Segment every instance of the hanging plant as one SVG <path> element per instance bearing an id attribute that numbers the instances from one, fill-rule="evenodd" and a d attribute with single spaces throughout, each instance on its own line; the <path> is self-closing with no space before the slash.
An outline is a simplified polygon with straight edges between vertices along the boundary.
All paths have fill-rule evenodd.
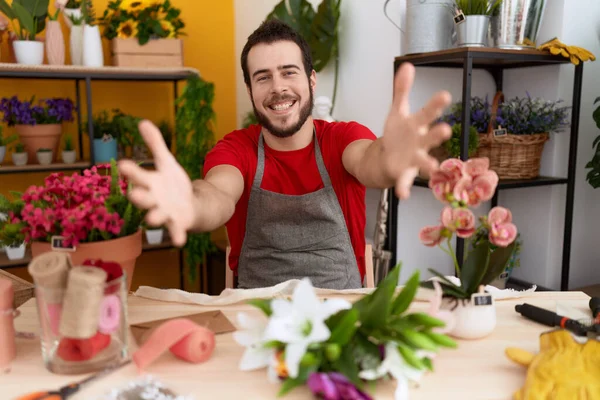
<path id="1" fill-rule="evenodd" d="M 591 186 L 595 189 L 600 187 L 600 135 L 594 139 L 592 146 L 594 149 L 594 154 L 592 159 L 586 164 L 585 168 L 590 170 L 587 174 L 586 179 Z M 600 129 L 600 104 L 594 111 L 592 117 L 597 127 Z M 594 104 L 600 102 L 600 97 L 597 97 L 594 102 Z"/>
<path id="2" fill-rule="evenodd" d="M 202 171 L 206 155 L 214 144 L 213 124 L 215 120 L 215 113 L 212 107 L 214 96 L 214 84 L 205 81 L 198 76 L 193 76 L 187 79 L 187 84 L 182 94 L 176 101 L 177 107 L 175 132 L 176 150 L 176 159 L 188 174 L 191 181 L 199 179 L 203 176 Z M 207 255 L 216 252 L 216 248 L 210 238 L 210 233 L 201 233 L 199 234 L 189 234 L 187 242 L 184 248 L 187 263 L 189 267 L 189 280 L 193 283 L 196 279 L 196 271 L 195 267 L 204 263 Z"/>
<path id="3" fill-rule="evenodd" d="M 319 72 L 327 66 L 332 58 L 335 62 L 334 83 L 331 114 L 335 106 L 338 82 L 339 60 L 338 26 L 340 15 L 340 6 L 341 0 L 322 0 L 315 12 L 312 5 L 306 0 L 281 0 L 268 15 L 266 19 L 277 19 L 287 24 L 301 34 L 308 43 L 311 49 L 314 71 Z"/>

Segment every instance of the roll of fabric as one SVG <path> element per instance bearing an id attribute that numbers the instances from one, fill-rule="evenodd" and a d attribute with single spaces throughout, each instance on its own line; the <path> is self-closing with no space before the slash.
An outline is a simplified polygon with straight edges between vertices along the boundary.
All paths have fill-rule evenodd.
<path id="1" fill-rule="evenodd" d="M 11 363 L 16 357 L 15 331 L 14 326 L 14 312 L 13 308 L 14 294 L 14 288 L 12 282 L 7 279 L 0 278 L 0 373 L 10 368 Z"/>
<path id="2" fill-rule="evenodd" d="M 121 318 L 121 302 L 118 296 L 114 295 L 109 295 L 104 297 L 101 305 L 101 309 L 99 321 L 99 332 L 106 334 L 111 334 L 119 329 Z"/>
<path id="3" fill-rule="evenodd" d="M 104 295 L 104 288 L 107 275 L 105 271 L 95 267 L 79 266 L 71 269 L 69 273 L 67 287 L 63 302 L 62 312 L 59 331 L 61 336 L 73 339 L 84 339 L 91 338 L 97 333 L 101 310 L 101 305 Z"/>
<path id="4" fill-rule="evenodd" d="M 192 363 L 201 363 L 207 361 L 211 356 L 215 347 L 215 336 L 212 331 L 204 327 L 200 326 L 188 319 L 182 318 L 178 318 L 167 321 L 155 329 L 144 343 L 133 355 L 133 359 L 140 371 L 144 369 L 158 358 L 168 349 L 177 357 L 185 361 Z"/>
<path id="5" fill-rule="evenodd" d="M 57 349 L 57 356 L 66 361 L 72 361 L 76 362 L 87 361 L 93 358 L 110 344 L 111 338 L 110 336 L 99 332 L 94 336 L 87 339 L 80 339 L 62 338 Z"/>
<path id="6" fill-rule="evenodd" d="M 45 303 L 52 304 L 61 303 L 64 295 L 64 290 L 67 285 L 68 274 L 72 266 L 71 258 L 69 254 L 64 252 L 45 252 L 32 259 L 28 266 L 28 272 L 32 277 L 36 286 L 40 288 L 37 292 L 36 296 L 43 296 Z"/>

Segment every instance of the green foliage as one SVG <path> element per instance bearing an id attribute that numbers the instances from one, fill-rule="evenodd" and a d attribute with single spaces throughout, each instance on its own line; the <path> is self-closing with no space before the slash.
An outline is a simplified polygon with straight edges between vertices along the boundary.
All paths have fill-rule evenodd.
<path id="1" fill-rule="evenodd" d="M 68 0 L 67 5 L 66 3 L 65 8 L 71 9 L 75 9 L 80 8 L 81 4 L 81 1 L 77 0 Z"/>
<path id="2" fill-rule="evenodd" d="M 116 136 L 113 128 L 114 128 L 111 116 L 106 110 L 102 110 L 94 116 L 92 116 L 92 124 L 94 139 L 102 139 L 104 135 L 108 135 L 114 138 Z M 82 130 L 87 133 L 89 133 L 88 128 L 88 120 L 82 124 Z"/>
<path id="3" fill-rule="evenodd" d="M 4 146 L 8 146 L 17 141 L 18 139 L 18 135 L 14 134 L 7 137 L 3 137 L 3 128 L 4 127 L 0 126 L 0 147 Z"/>
<path id="4" fill-rule="evenodd" d="M 65 138 L 64 150 L 67 151 L 73 151 L 74 149 L 72 137 L 71 135 L 67 135 Z"/>
<path id="5" fill-rule="evenodd" d="M 97 20 L 96 17 L 95 9 L 93 5 L 92 0 L 82 0 L 81 5 L 81 14 L 83 22 L 87 25 L 92 26 L 96 25 Z"/>
<path id="6" fill-rule="evenodd" d="M 21 222 L 16 222 L 12 221 L 8 218 L 0 221 L 0 244 L 12 247 L 18 246 L 24 242 L 25 236 L 23 232 L 24 224 Z M 21 193 L 12 191 L 11 194 L 13 199 L 11 200 L 7 197 L 1 194 L 0 195 L 0 212 L 8 215 L 12 214 L 19 217 L 24 206 L 24 203 L 21 198 Z"/>
<path id="7" fill-rule="evenodd" d="M 456 6 L 462 11 L 465 16 L 470 15 L 496 15 L 501 4 L 502 0 L 455 0 Z"/>
<path id="8" fill-rule="evenodd" d="M 37 151 L 37 152 L 46 153 L 48 152 L 52 152 L 52 150 L 48 148 L 39 148 Z"/>
<path id="9" fill-rule="evenodd" d="M 25 146 L 21 142 L 17 142 L 14 147 L 14 152 L 17 153 L 24 153 L 25 151 Z"/>
<path id="10" fill-rule="evenodd" d="M 48 16 L 48 10 L 49 0 L 13 0 L 11 5 L 5 0 L 0 0 L 0 12 L 6 15 L 8 19 L 12 21 L 13 25 L 13 29 L 19 40 L 35 40 L 35 36 L 45 29 L 46 19 Z M 18 27 L 14 25 L 15 19 L 18 23 Z"/>
<path id="11" fill-rule="evenodd" d="M 594 154 L 591 160 L 586 164 L 585 168 L 591 170 L 586 174 L 586 179 L 591 186 L 595 189 L 600 187 L 600 135 L 595 138 L 591 147 L 594 148 Z M 600 105 L 593 111 L 592 117 L 598 128 L 600 129 Z M 600 102 L 600 97 L 595 99 L 594 104 Z"/>
<path id="12" fill-rule="evenodd" d="M 158 127 L 162 134 L 166 145 L 170 150 L 172 146 L 173 134 L 173 133 L 168 121 L 161 121 L 158 126 Z"/>
<path id="13" fill-rule="evenodd" d="M 176 101 L 177 107 L 175 132 L 176 150 L 176 159 L 187 173 L 192 181 L 201 178 L 205 157 L 214 144 L 213 126 L 215 121 L 215 113 L 212 107 L 214 99 L 214 84 L 206 81 L 195 75 L 188 78 L 186 86 L 181 95 Z M 188 234 L 188 240 L 185 246 L 186 258 L 190 273 L 189 280 L 196 281 L 195 267 L 204 263 L 207 255 L 217 250 L 210 238 L 210 233 Z"/>
<path id="14" fill-rule="evenodd" d="M 314 70 L 318 73 L 327 66 L 332 58 L 335 63 L 334 88 L 331 113 L 333 113 L 336 98 L 338 77 L 339 59 L 339 47 L 338 28 L 340 16 L 340 8 L 341 0 L 322 0 L 318 7 L 316 12 L 307 0 L 281 0 L 268 15 L 266 19 L 277 19 L 283 21 L 301 34 L 308 43 L 311 49 Z"/>
<path id="15" fill-rule="evenodd" d="M 461 141 L 462 131 L 462 124 L 458 123 L 452 126 L 452 135 L 450 139 L 443 144 L 446 150 L 452 158 L 459 158 L 460 156 Z M 479 141 L 479 134 L 474 126 L 470 126 L 469 133 L 469 145 L 468 149 L 469 157 L 473 156 L 477 150 Z"/>

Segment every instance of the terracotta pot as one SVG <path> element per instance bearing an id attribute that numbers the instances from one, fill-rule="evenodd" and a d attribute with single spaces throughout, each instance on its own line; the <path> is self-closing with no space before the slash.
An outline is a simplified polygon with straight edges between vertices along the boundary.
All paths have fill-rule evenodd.
<path id="1" fill-rule="evenodd" d="M 36 159 L 36 153 L 41 148 L 47 148 L 53 150 L 53 161 L 56 161 L 56 156 L 59 152 L 60 137 L 62 133 L 62 124 L 40 124 L 36 125 L 15 125 L 15 128 L 28 154 L 29 163 L 34 163 Z"/>
<path id="2" fill-rule="evenodd" d="M 142 254 L 142 230 L 140 229 L 135 234 L 112 240 L 87 243 L 82 243 L 76 247 L 75 251 L 70 253 L 72 261 L 74 265 L 80 265 L 87 259 L 101 259 L 108 262 L 116 262 L 120 264 L 124 271 L 127 277 L 127 290 L 131 290 L 131 284 L 137 258 Z M 31 248 L 32 256 L 35 257 L 40 254 L 47 252 L 52 251 L 50 243 L 44 242 L 31 242 Z"/>
<path id="3" fill-rule="evenodd" d="M 65 65 L 65 44 L 62 29 L 59 21 L 52 20 L 47 22 L 46 29 L 46 40 L 45 44 L 47 57 L 49 65 Z"/>

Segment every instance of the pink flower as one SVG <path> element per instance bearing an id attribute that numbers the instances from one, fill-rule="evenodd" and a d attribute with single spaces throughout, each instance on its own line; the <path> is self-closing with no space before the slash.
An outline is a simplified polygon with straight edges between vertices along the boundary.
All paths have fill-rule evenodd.
<path id="1" fill-rule="evenodd" d="M 442 225 L 451 232 L 456 232 L 457 236 L 463 238 L 469 238 L 475 231 L 475 217 L 470 209 L 462 208 L 452 208 L 447 206 L 442 211 L 441 217 Z"/>
<path id="2" fill-rule="evenodd" d="M 422 243 L 426 246 L 430 247 L 434 247 L 440 244 L 444 238 L 443 232 L 444 230 L 444 226 L 441 225 L 437 226 L 427 226 L 422 229 L 419 234 L 419 238 Z"/>
<path id="3" fill-rule="evenodd" d="M 429 182 L 429 186 L 432 190 L 435 197 L 443 203 L 449 203 L 452 201 L 451 197 L 453 193 L 455 185 L 463 176 L 463 171 L 464 165 L 461 160 L 455 158 L 451 159 L 447 159 L 441 163 L 439 170 L 432 172 Z"/>
<path id="4" fill-rule="evenodd" d="M 486 156 L 481 158 L 476 158 L 470 159 L 464 163 L 464 167 L 463 170 L 464 174 L 473 177 L 473 178 L 486 173 L 489 169 L 489 160 Z"/>
<path id="5" fill-rule="evenodd" d="M 94 212 L 90 217 L 92 223 L 92 227 L 101 231 L 105 231 L 107 227 L 107 223 L 108 215 L 107 211 L 105 207 L 97 207 Z"/>
<path id="6" fill-rule="evenodd" d="M 506 247 L 514 241 L 517 235 L 517 228 L 512 222 L 512 214 L 508 209 L 501 207 L 493 207 L 488 214 L 487 221 L 489 225 L 489 239 L 492 244 L 501 247 Z"/>
<path id="7" fill-rule="evenodd" d="M 488 170 L 482 174 L 473 178 L 473 177 L 466 175 L 457 182 L 454 188 L 453 193 L 455 200 L 459 201 L 468 206 L 475 207 L 479 206 L 482 202 L 490 200 L 493 196 L 498 182 L 498 175 L 493 171 Z"/>
<path id="8" fill-rule="evenodd" d="M 463 175 L 464 165 L 465 165 L 463 161 L 457 158 L 452 158 L 443 161 L 440 165 L 440 171 L 444 172 L 450 177 L 452 182 L 456 183 Z"/>

